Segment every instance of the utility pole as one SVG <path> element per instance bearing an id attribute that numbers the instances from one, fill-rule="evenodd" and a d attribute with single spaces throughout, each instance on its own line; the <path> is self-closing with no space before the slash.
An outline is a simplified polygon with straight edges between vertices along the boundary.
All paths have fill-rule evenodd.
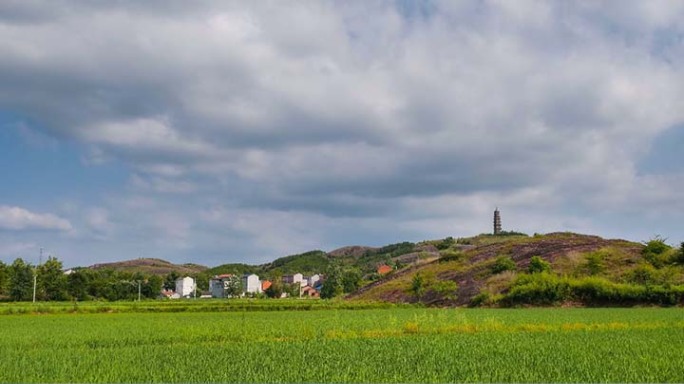
<path id="1" fill-rule="evenodd" d="M 34 273 L 33 296 L 33 303 L 37 302 L 36 301 L 37 280 L 37 273 L 38 269 L 36 268 L 35 267 Z M 41 247 L 40 246 L 40 251 L 39 262 L 38 266 L 40 266 L 42 263 L 43 248 Z"/>
<path id="2" fill-rule="evenodd" d="M 142 301 L 141 300 L 141 280 L 138 280 L 138 302 Z"/>

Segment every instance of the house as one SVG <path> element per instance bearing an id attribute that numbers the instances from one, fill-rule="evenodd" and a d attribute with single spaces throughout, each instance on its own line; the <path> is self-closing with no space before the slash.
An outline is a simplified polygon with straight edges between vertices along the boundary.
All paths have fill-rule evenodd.
<path id="1" fill-rule="evenodd" d="M 377 273 L 380 275 L 384 275 L 388 273 L 392 272 L 393 268 L 391 266 L 384 264 L 382 265 L 380 265 L 377 269 Z"/>
<path id="2" fill-rule="evenodd" d="M 187 276 L 185 277 L 179 278 L 175 281 L 176 287 L 175 292 L 181 297 L 189 298 L 194 292 L 196 288 L 195 281 L 193 278 Z"/>
<path id="3" fill-rule="evenodd" d="M 265 292 L 270 286 L 271 288 L 272 282 L 268 280 L 267 280 L 266 280 L 262 282 L 261 287 L 262 291 L 264 291 Z"/>
<path id="4" fill-rule="evenodd" d="M 320 293 L 314 288 L 310 286 L 305 286 L 301 291 L 301 296 L 304 297 L 310 297 L 315 298 L 320 297 Z"/>
<path id="5" fill-rule="evenodd" d="M 226 293 L 231 291 L 231 286 L 233 286 L 239 281 L 237 276 L 230 274 L 221 274 L 214 277 L 210 279 L 209 284 L 209 288 L 212 297 L 217 298 L 224 298 L 230 295 Z"/>
<path id="6" fill-rule="evenodd" d="M 254 274 L 245 274 L 242 278 L 242 287 L 244 293 L 249 293 L 253 294 L 262 292 L 261 285 L 258 275 Z"/>
<path id="7" fill-rule="evenodd" d="M 314 288 L 321 279 L 321 277 L 319 274 L 315 274 L 313 275 L 308 277 L 307 279 L 308 281 L 308 285 Z"/>
<path id="8" fill-rule="evenodd" d="M 299 286 L 304 286 L 308 284 L 301 273 L 297 273 L 293 275 L 293 283 L 298 283 L 301 285 Z"/>
<path id="9" fill-rule="evenodd" d="M 169 299 L 173 296 L 174 292 L 175 291 L 171 290 L 162 289 L 160 293 L 160 295 L 162 298 L 166 298 Z"/>

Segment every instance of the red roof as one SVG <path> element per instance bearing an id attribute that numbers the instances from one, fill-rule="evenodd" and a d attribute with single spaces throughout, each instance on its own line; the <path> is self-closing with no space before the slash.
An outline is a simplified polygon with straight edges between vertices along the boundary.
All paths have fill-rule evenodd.
<path id="1" fill-rule="evenodd" d="M 391 267 L 387 265 L 382 265 L 378 267 L 377 272 L 379 274 L 383 275 L 388 273 L 392 271 L 393 270 L 392 267 Z"/>
<path id="2" fill-rule="evenodd" d="M 264 291 L 268 289 L 272 284 L 270 281 L 266 280 L 262 282 L 262 291 Z"/>
<path id="3" fill-rule="evenodd" d="M 215 278 L 221 279 L 235 276 L 232 274 L 222 274 L 220 275 L 215 276 Z"/>

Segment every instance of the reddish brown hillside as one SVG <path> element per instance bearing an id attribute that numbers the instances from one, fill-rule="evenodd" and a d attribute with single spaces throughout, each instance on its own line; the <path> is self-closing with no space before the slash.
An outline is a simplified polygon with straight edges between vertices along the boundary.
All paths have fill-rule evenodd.
<path id="1" fill-rule="evenodd" d="M 435 261 L 424 265 L 415 265 L 390 275 L 362 288 L 358 291 L 348 296 L 349 299 L 365 299 L 398 302 L 412 302 L 416 300 L 408 293 L 414 275 L 419 272 L 433 276 L 438 280 L 450 280 L 458 283 L 458 294 L 455 299 L 446 301 L 435 298 L 441 305 L 466 305 L 487 284 L 492 284 L 491 267 L 497 257 L 508 256 L 515 262 L 517 271 L 526 270 L 532 257 L 538 256 L 551 263 L 555 272 L 563 273 L 577 268 L 583 260 L 582 256 L 590 252 L 601 250 L 611 250 L 615 255 L 612 264 L 629 266 L 638 262 L 643 245 L 623 240 L 607 240 L 599 237 L 567 233 L 554 233 L 546 235 L 531 237 L 519 237 L 482 244 L 476 244 L 474 248 L 465 251 L 458 260 L 446 262 Z"/>

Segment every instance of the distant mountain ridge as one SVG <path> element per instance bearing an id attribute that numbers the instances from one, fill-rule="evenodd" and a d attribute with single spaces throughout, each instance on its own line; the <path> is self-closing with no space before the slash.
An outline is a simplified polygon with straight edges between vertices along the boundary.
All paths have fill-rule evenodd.
<path id="1" fill-rule="evenodd" d="M 140 258 L 116 262 L 104 263 L 100 263 L 89 266 L 88 268 L 93 270 L 110 269 L 120 272 L 127 272 L 134 273 L 138 272 L 147 274 L 158 275 L 166 275 L 172 272 L 175 272 L 180 275 L 195 275 L 204 272 L 208 267 L 196 264 L 174 264 L 165 260 L 154 258 Z"/>

